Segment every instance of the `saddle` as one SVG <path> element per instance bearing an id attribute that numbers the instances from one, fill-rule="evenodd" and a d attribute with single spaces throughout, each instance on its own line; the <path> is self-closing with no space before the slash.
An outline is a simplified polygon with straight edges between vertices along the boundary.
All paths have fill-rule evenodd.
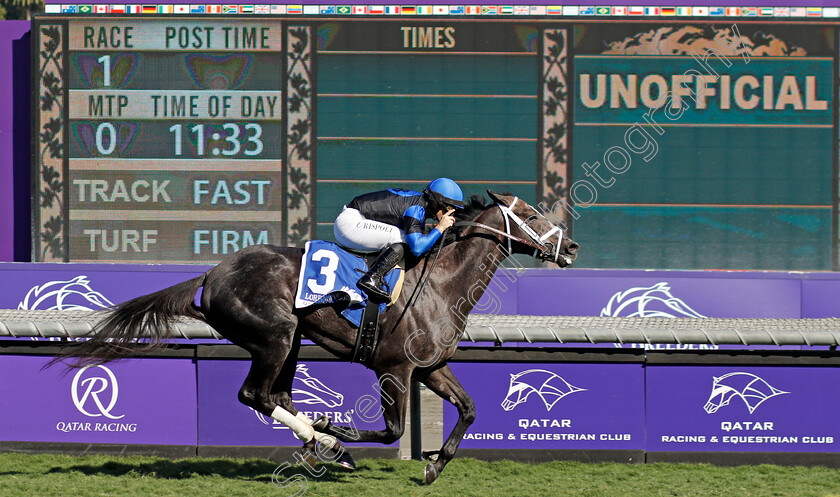
<path id="1" fill-rule="evenodd" d="M 294 307 L 300 309 L 313 305 L 328 305 L 345 307 L 340 313 L 359 329 L 351 362 L 367 363 L 373 356 L 379 339 L 378 332 L 378 315 L 399 298 L 404 278 L 404 260 L 385 276 L 386 285 L 391 291 L 390 302 L 376 302 L 367 298 L 363 291 L 356 286 L 357 282 L 376 258 L 377 254 L 360 253 L 346 249 L 334 243 L 318 240 L 314 240 L 306 243 L 303 254 Z"/>

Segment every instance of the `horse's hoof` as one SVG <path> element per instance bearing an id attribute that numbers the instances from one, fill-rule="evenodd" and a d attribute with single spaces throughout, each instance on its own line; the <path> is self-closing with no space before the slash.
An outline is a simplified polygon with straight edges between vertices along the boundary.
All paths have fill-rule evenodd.
<path id="1" fill-rule="evenodd" d="M 439 473 L 434 464 L 435 463 L 429 463 L 425 469 L 425 484 L 428 485 L 435 481 L 439 477 Z"/>
<path id="2" fill-rule="evenodd" d="M 352 470 L 356 470 L 356 465 L 352 457 L 349 452 L 345 449 L 342 454 L 335 462 L 339 465 L 345 468 Z"/>
<path id="3" fill-rule="evenodd" d="M 330 418 L 322 414 L 321 416 L 314 420 L 311 424 L 314 430 L 319 432 L 326 433 L 331 423 Z"/>

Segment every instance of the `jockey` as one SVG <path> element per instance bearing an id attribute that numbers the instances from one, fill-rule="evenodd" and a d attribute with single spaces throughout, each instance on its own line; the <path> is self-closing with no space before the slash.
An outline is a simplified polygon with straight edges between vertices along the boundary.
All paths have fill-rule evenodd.
<path id="1" fill-rule="evenodd" d="M 407 245 L 414 255 L 420 256 L 426 253 L 441 237 L 444 231 L 453 225 L 455 221 L 452 215 L 454 208 L 464 208 L 463 194 L 456 182 L 448 178 L 438 178 L 433 181 L 421 192 L 399 189 L 390 189 L 359 195 L 343 208 L 334 225 L 334 236 L 341 246 L 360 252 L 381 252 L 366 274 L 356 284 L 370 296 L 382 301 L 388 300 L 390 296 L 383 288 L 385 275 L 402 259 L 404 252 L 403 244 Z M 429 234 L 423 234 L 425 219 L 435 217 L 439 222 Z"/>

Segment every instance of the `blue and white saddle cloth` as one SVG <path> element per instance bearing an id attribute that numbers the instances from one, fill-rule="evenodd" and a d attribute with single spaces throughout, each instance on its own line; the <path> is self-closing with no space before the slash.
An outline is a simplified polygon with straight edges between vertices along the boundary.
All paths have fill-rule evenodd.
<path id="1" fill-rule="evenodd" d="M 295 303 L 295 308 L 302 308 L 315 304 L 327 305 L 349 297 L 350 305 L 342 312 L 343 316 L 356 326 L 359 326 L 367 298 L 366 293 L 355 285 L 359 279 L 368 269 L 365 260 L 361 257 L 348 252 L 335 243 L 318 240 L 314 240 L 306 243 L 302 259 Z M 389 289 L 394 287 L 400 276 L 401 269 L 397 267 L 386 275 L 385 281 Z M 379 310 L 380 314 L 387 307 L 387 303 L 382 303 Z"/>

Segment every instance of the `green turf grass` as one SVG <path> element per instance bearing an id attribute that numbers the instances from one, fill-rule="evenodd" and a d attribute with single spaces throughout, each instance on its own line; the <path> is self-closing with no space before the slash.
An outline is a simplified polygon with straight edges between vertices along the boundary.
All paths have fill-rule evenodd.
<path id="1" fill-rule="evenodd" d="M 557 462 L 534 465 L 506 461 L 492 462 L 455 458 L 434 485 L 422 485 L 424 463 L 414 461 L 360 460 L 355 473 L 330 464 L 321 478 L 307 477 L 305 496 L 388 497 L 439 496 L 453 497 L 528 496 L 646 497 L 651 496 L 710 496 L 755 497 L 761 496 L 840 497 L 840 469 L 769 466 L 718 467 L 694 464 L 662 464 L 640 465 Z M 174 496 L 223 497 L 290 496 L 303 488 L 296 483 L 280 489 L 273 484 L 272 476 L 278 464 L 264 459 L 189 459 L 173 460 L 144 457 L 29 455 L 0 453 L 0 497 L 51 497 Z M 280 482 L 304 470 L 298 467 L 284 470 L 274 480 Z"/>

